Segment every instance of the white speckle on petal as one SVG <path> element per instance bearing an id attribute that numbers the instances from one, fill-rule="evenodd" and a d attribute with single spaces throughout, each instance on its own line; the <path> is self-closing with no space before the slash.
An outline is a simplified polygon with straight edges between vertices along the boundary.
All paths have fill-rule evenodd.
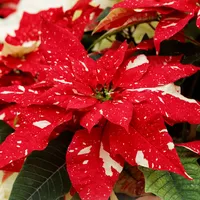
<path id="1" fill-rule="evenodd" d="M 164 104 L 165 104 L 165 103 L 161 97 L 158 97 L 160 101 Z"/>
<path id="2" fill-rule="evenodd" d="M 36 94 L 38 94 L 38 91 L 35 91 L 31 89 L 28 89 L 29 92 Z"/>
<path id="3" fill-rule="evenodd" d="M 165 29 L 172 26 L 176 26 L 178 24 L 176 23 L 171 23 L 171 24 L 164 26 L 161 27 L 164 29 Z"/>
<path id="4" fill-rule="evenodd" d="M 102 116 L 103 114 L 103 110 L 99 110 L 99 112 Z"/>
<path id="5" fill-rule="evenodd" d="M 189 103 L 193 103 L 197 104 L 197 101 L 193 99 L 190 99 L 185 97 L 179 93 L 180 89 L 180 87 L 175 85 L 174 83 L 171 83 L 163 86 L 148 88 L 131 89 L 127 89 L 127 91 L 137 91 L 141 92 L 147 90 L 149 90 L 153 92 L 157 92 L 161 91 L 162 93 L 162 95 L 172 95 L 172 96 L 180 99 L 181 100 L 185 101 Z M 168 116 L 167 113 L 166 114 L 165 112 L 166 116 Z"/>
<path id="6" fill-rule="evenodd" d="M 42 129 L 45 128 L 51 124 L 49 121 L 45 120 L 43 120 L 39 121 L 33 122 L 33 125 L 37 127 Z"/>
<path id="7" fill-rule="evenodd" d="M 23 47 L 27 47 L 25 48 L 31 47 L 38 41 L 27 41 L 23 43 L 22 46 Z"/>
<path id="8" fill-rule="evenodd" d="M 169 84 L 168 84 L 164 86 L 159 88 L 161 90 L 163 90 L 162 96 L 163 95 L 169 94 L 180 99 L 189 103 L 197 103 L 197 102 L 196 100 L 187 98 L 182 95 L 177 91 L 179 91 L 179 87 L 175 85 L 173 83 Z"/>
<path id="9" fill-rule="evenodd" d="M 23 94 L 23 92 L 18 92 L 8 91 L 4 91 L 0 93 L 3 94 Z"/>
<path id="10" fill-rule="evenodd" d="M 78 94 L 78 91 L 76 89 L 72 89 L 72 90 L 74 94 Z"/>
<path id="11" fill-rule="evenodd" d="M 137 151 L 137 152 L 135 160 L 138 165 L 146 167 L 150 167 L 149 166 L 148 160 L 144 158 L 144 155 L 142 151 Z"/>
<path id="12" fill-rule="evenodd" d="M 56 92 L 54 93 L 57 95 L 62 95 L 60 93 Z"/>
<path id="13" fill-rule="evenodd" d="M 82 155 L 90 153 L 92 146 L 87 146 L 89 147 L 86 147 L 79 151 L 78 155 Z"/>
<path id="14" fill-rule="evenodd" d="M 134 9 L 135 12 L 141 12 L 145 9 Z"/>
<path id="15" fill-rule="evenodd" d="M 173 142 L 169 142 L 167 145 L 169 150 L 175 149 L 174 148 L 174 143 Z"/>
<path id="16" fill-rule="evenodd" d="M 87 71 L 88 73 L 89 70 L 85 64 L 84 62 L 80 61 L 79 61 L 83 66 L 86 72 Z"/>
<path id="17" fill-rule="evenodd" d="M 83 161 L 83 163 L 84 165 L 88 163 L 89 161 L 90 160 L 87 160 Z"/>
<path id="18" fill-rule="evenodd" d="M 169 131 L 167 129 L 163 129 L 158 132 L 162 133 L 167 132 Z"/>
<path id="19" fill-rule="evenodd" d="M 184 172 L 185 175 L 191 179 L 194 179 L 192 177 L 187 174 L 187 172 Z"/>
<path id="20" fill-rule="evenodd" d="M 195 149 L 197 150 L 195 150 L 187 146 L 182 145 L 184 146 L 183 147 L 195 153 L 199 153 L 199 150 Z"/>
<path id="21" fill-rule="evenodd" d="M 176 2 L 174 1 L 170 2 L 168 2 L 163 4 L 164 6 L 171 5 L 172 5 Z"/>
<path id="22" fill-rule="evenodd" d="M 61 82 L 60 83 L 72 85 L 72 82 L 67 82 L 67 81 L 54 78 L 53 80 L 57 82 Z"/>
<path id="23" fill-rule="evenodd" d="M 73 93 L 79 95 L 84 95 L 80 93 L 76 90 L 76 89 L 72 89 Z"/>
<path id="24" fill-rule="evenodd" d="M 5 113 L 2 113 L 0 116 L 0 120 L 3 120 L 5 117 Z"/>
<path id="25" fill-rule="evenodd" d="M 19 140 L 19 141 L 16 142 L 19 144 L 21 144 L 23 142 Z"/>
<path id="26" fill-rule="evenodd" d="M 24 92 L 25 92 L 25 88 L 22 86 L 18 86 L 18 89 Z"/>
<path id="27" fill-rule="evenodd" d="M 25 155 L 28 155 L 28 149 L 25 150 Z"/>
<path id="28" fill-rule="evenodd" d="M 103 145 L 101 142 L 100 153 L 100 158 L 102 158 L 103 162 L 103 167 L 105 170 L 105 174 L 108 176 L 113 176 L 112 168 L 113 168 L 118 172 L 120 173 L 122 171 L 123 167 L 117 162 L 111 158 L 110 154 L 106 151 L 104 150 Z"/>
<path id="29" fill-rule="evenodd" d="M 177 66 L 169 66 L 173 69 L 181 69 Z"/>
<path id="30" fill-rule="evenodd" d="M 139 54 L 133 62 L 131 60 L 126 67 L 126 70 L 128 70 L 139 66 L 143 64 L 149 63 L 149 61 L 145 55 L 141 54 L 140 56 Z"/>

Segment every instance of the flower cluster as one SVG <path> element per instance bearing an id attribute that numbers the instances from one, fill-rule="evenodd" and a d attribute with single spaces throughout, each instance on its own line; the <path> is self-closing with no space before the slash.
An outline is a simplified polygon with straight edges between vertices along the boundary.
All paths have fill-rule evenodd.
<path id="1" fill-rule="evenodd" d="M 24 13 L 15 36 L 7 36 L 6 41 L 2 46 L 0 61 L 1 76 L 0 81 L 0 95 L 1 103 L 0 118 L 16 130 L 7 137 L 4 142 L 0 144 L 0 168 L 16 166 L 16 162 L 21 162 L 35 150 L 44 150 L 51 139 L 56 137 L 59 133 L 68 128 L 69 124 L 74 124 L 74 135 L 66 153 L 66 163 L 72 186 L 82 199 L 92 199 L 107 200 L 110 195 L 119 175 L 122 171 L 125 163 L 135 166 L 142 166 L 156 170 L 165 170 L 176 173 L 190 179 L 181 163 L 173 141 L 166 128 L 166 124 L 172 125 L 176 123 L 187 122 L 194 124 L 200 124 L 200 103 L 193 99 L 187 98 L 181 94 L 180 87 L 175 82 L 199 72 L 199 68 L 191 64 L 181 64 L 181 56 L 172 56 L 150 55 L 138 53 L 138 49 L 143 50 L 154 48 L 159 52 L 161 42 L 179 33 L 192 17 L 198 14 L 198 2 L 185 0 L 175 1 L 143 1 L 125 0 L 115 5 L 112 12 L 119 8 L 127 9 L 127 13 L 123 12 L 112 21 L 112 17 L 104 20 L 96 30 L 110 29 L 135 22 L 139 23 L 149 18 L 153 19 L 159 15 L 160 20 L 155 32 L 154 45 L 150 42 L 140 44 L 134 47 L 126 42 L 115 42 L 112 47 L 101 52 L 101 57 L 96 60 L 92 59 L 81 43 L 84 31 L 89 31 L 97 24 L 97 18 L 102 10 L 98 7 L 90 6 L 90 1 L 79 1 L 73 8 L 65 12 L 60 8 L 54 8 L 34 14 Z M 177 145 L 182 146 L 200 154 L 200 141 Z M 200 23 L 198 17 L 197 27 Z M 133 18 L 136 12 L 137 17 Z"/>

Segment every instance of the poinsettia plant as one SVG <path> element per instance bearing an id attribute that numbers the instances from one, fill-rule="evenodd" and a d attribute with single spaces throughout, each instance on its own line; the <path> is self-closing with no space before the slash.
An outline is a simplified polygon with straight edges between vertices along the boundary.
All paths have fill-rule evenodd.
<path id="1" fill-rule="evenodd" d="M 79 199 L 88 200 L 111 200 L 131 198 L 146 199 L 200 199 L 199 183 L 200 169 L 198 162 L 200 151 L 200 142 L 198 132 L 200 122 L 199 69 L 200 44 L 199 17 L 199 5 L 197 0 L 159 1 L 153 0 L 145 1 L 129 0 L 110 2 L 106 1 L 96 2 L 89 0 L 79 0 L 69 9 L 53 7 L 34 13 L 23 12 L 19 26 L 14 35 L 9 33 L 1 44 L 0 65 L 0 126 L 0 167 L 3 172 L 0 190 L 3 190 L 5 182 L 12 176 L 16 178 L 12 190 L 1 198 L 12 200 L 59 200 Z"/>

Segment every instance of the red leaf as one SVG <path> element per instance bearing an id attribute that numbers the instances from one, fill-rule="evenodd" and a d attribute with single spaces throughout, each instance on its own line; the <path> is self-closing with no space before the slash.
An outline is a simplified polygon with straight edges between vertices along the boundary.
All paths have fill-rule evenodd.
<path id="1" fill-rule="evenodd" d="M 13 105 L 7 104 L 9 105 L 4 106 L 2 110 L 1 108 L 0 115 L 0 119 L 5 121 L 6 122 L 13 128 L 15 128 L 16 125 L 18 125 L 14 123 L 16 118 L 21 112 L 24 109 L 19 105 Z"/>
<path id="2" fill-rule="evenodd" d="M 87 108 L 96 104 L 97 103 L 97 99 L 96 99 L 92 97 L 80 96 L 75 96 L 75 95 L 71 97 L 70 96 L 69 101 L 67 107 L 69 109 L 78 109 Z"/>
<path id="3" fill-rule="evenodd" d="M 55 109 L 51 107 L 47 107 L 31 106 L 33 107 L 24 108 L 21 113 L 18 117 L 19 118 L 18 127 L 14 133 L 8 136 L 4 142 L 0 146 L 0 168 L 5 166 L 14 161 L 25 157 L 35 150 L 43 150 L 47 146 L 49 137 L 52 131 L 59 125 L 71 119 L 71 114 L 66 112 L 65 110 L 59 109 Z"/>
<path id="4" fill-rule="evenodd" d="M 125 42 L 116 50 L 109 50 L 98 60 L 97 61 L 98 66 L 99 66 L 97 70 L 100 82 L 102 85 L 106 83 L 107 84 L 108 84 L 112 81 L 113 77 L 115 74 L 117 70 L 118 70 L 124 59 L 126 51 L 127 51 L 128 46 L 126 42 Z M 103 73 L 102 69 L 105 70 L 105 73 Z"/>
<path id="5" fill-rule="evenodd" d="M 119 173 L 122 171 L 123 161 L 118 157 L 114 157 L 110 156 L 109 150 L 109 146 L 107 138 L 102 138 L 102 130 L 99 128 L 94 128 L 89 135 L 86 130 L 77 131 L 68 149 L 67 156 L 67 169 L 73 186 L 83 200 L 90 199 L 96 199 L 107 200 L 112 192 L 112 188 L 118 178 Z"/>
<path id="6" fill-rule="evenodd" d="M 24 160 L 24 158 L 17 160 L 9 164 L 2 168 L 2 170 L 4 170 L 10 172 L 20 172 L 22 167 L 24 163 L 25 158 Z"/>
<path id="7" fill-rule="evenodd" d="M 191 12 L 195 10 L 196 8 L 196 0 L 180 0 L 176 1 L 166 0 L 162 1 L 152 0 L 143 0 L 139 1 L 135 0 L 124 0 L 124 1 L 114 5 L 114 8 L 119 8 L 117 7 L 126 8 L 134 9 L 137 8 L 147 8 L 156 7 L 157 10 L 157 7 L 167 7 L 182 11 L 186 12 L 190 11 Z"/>
<path id="8" fill-rule="evenodd" d="M 103 30 L 109 30 L 109 31 L 113 29 L 125 27 L 132 24 L 136 24 L 141 23 L 147 21 L 151 21 L 155 19 L 157 19 L 157 15 L 156 11 L 150 12 L 145 12 L 147 13 L 141 12 L 136 12 L 131 9 L 127 9 L 117 8 L 113 10 L 99 23 L 99 25 L 95 28 L 94 33 L 99 32 Z"/>
<path id="9" fill-rule="evenodd" d="M 16 11 L 16 10 L 12 8 L 2 7 L 0 9 L 0 16 L 4 18 L 9 16 L 11 14 Z"/>
<path id="10" fill-rule="evenodd" d="M 140 95 L 144 98 L 146 102 L 138 104 L 138 106 L 142 106 L 143 107 L 137 109 L 144 110 L 144 107 L 147 106 L 151 108 L 154 115 L 159 114 L 163 115 L 166 120 L 170 120 L 170 122 L 188 122 L 192 124 L 198 124 L 200 120 L 200 103 L 192 99 L 189 99 L 181 95 L 177 90 L 178 88 L 173 84 L 168 84 L 170 85 L 165 85 L 165 86 L 152 89 L 143 90 Z M 136 109 L 136 106 L 133 107 Z"/>
<path id="11" fill-rule="evenodd" d="M 38 41 L 41 34 L 41 23 L 42 19 L 48 20 L 49 21 L 53 23 L 58 23 L 58 21 L 63 19 L 64 15 L 63 10 L 62 8 L 52 8 L 46 11 L 42 11 L 36 14 L 34 14 L 24 13 L 21 20 L 20 24 L 19 29 L 15 31 L 16 35 L 15 37 L 7 36 L 6 41 L 11 44 L 18 45 L 20 45 L 24 43 L 24 42 L 33 41 Z M 66 27 L 67 23 L 65 20 L 65 25 Z"/>
<path id="12" fill-rule="evenodd" d="M 148 122 L 144 121 L 140 118 L 138 119 L 133 117 L 134 120 L 128 132 L 118 126 L 111 124 L 108 126 L 106 131 L 110 133 L 110 142 L 111 150 L 115 155 L 120 154 L 129 164 L 134 165 L 139 165 L 150 168 L 158 170 L 165 170 L 180 174 L 181 175 L 188 178 L 184 169 L 180 161 L 172 140 L 168 133 L 163 120 L 159 117 L 155 118 Z"/>
<path id="13" fill-rule="evenodd" d="M 0 0 L 1 5 L 3 3 L 9 3 L 18 4 L 19 0 Z"/>
<path id="14" fill-rule="evenodd" d="M 186 147 L 184 148 L 191 150 L 189 151 L 193 151 L 195 153 L 200 154 L 200 140 L 196 141 L 186 143 L 176 144 L 176 146 L 177 146 Z"/>
<path id="15" fill-rule="evenodd" d="M 4 57 L 2 58 L 2 62 L 11 69 L 18 69 L 24 72 L 29 72 L 34 76 L 38 75 L 38 80 L 42 74 L 39 74 L 45 70 L 40 68 L 39 64 L 42 60 L 41 53 L 40 55 L 39 51 L 34 51 L 36 52 L 32 52 L 25 56 L 27 57 L 23 58 L 15 58 L 11 56 Z"/>
<path id="16" fill-rule="evenodd" d="M 116 86 L 132 88 L 156 87 L 162 85 L 168 84 L 174 82 L 179 79 L 185 77 L 189 76 L 195 73 L 200 69 L 192 65 L 184 65 L 180 63 L 180 57 L 178 56 L 151 56 L 139 55 L 139 56 L 132 58 L 127 62 L 124 65 L 124 69 L 128 71 L 120 74 L 120 78 Z"/>
<path id="17" fill-rule="evenodd" d="M 200 27 L 200 10 L 199 8 L 197 15 L 197 19 L 196 24 L 199 29 Z"/>
<path id="18" fill-rule="evenodd" d="M 33 104 L 33 103 L 38 96 L 44 91 L 36 90 L 32 90 L 31 87 L 27 86 L 26 87 L 19 85 L 17 85 L 15 86 L 1 87 L 0 90 L 0 96 L 1 100 L 5 101 L 6 102 L 15 102 L 22 105 L 27 106 Z"/>
<path id="19" fill-rule="evenodd" d="M 88 130 L 89 133 L 95 125 L 98 124 L 102 117 L 101 113 L 100 113 L 98 108 L 99 106 L 98 104 L 96 105 L 88 112 L 83 116 L 80 122 L 80 124 Z"/>
<path id="20" fill-rule="evenodd" d="M 16 11 L 16 7 L 19 1 L 20 0 L 1 0 L 0 3 L 0 16 L 4 18 L 8 16 L 14 12 Z"/>
<path id="21" fill-rule="evenodd" d="M 89 5 L 89 1 L 88 0 L 86 1 L 78 1 L 76 5 L 72 8 L 73 12 L 73 15 L 70 10 L 65 13 L 65 17 L 69 18 L 70 14 L 73 17 L 75 13 L 76 9 L 77 10 L 81 11 L 81 15 L 76 19 L 74 21 L 72 17 L 71 22 L 68 26 L 73 34 L 80 40 L 81 40 L 84 33 L 85 29 L 88 30 L 92 25 L 92 29 L 95 24 L 93 26 L 92 21 L 94 24 L 97 17 L 103 11 L 97 7 L 93 7 Z M 69 11 L 69 15 L 68 13 Z"/>
<path id="22" fill-rule="evenodd" d="M 86 50 L 85 52 L 84 48 L 75 36 L 68 30 L 55 25 L 44 20 L 43 19 L 42 26 L 42 33 L 41 38 L 42 36 L 41 50 L 43 51 L 47 61 L 50 61 L 47 63 L 51 64 L 49 63 L 55 64 L 53 63 L 57 61 L 62 62 L 67 64 L 70 63 L 65 61 L 68 61 L 69 56 L 75 59 L 81 60 L 82 61 L 87 55 Z"/>
<path id="23" fill-rule="evenodd" d="M 128 87 L 132 86 L 135 82 L 139 81 L 147 71 L 149 67 L 149 62 L 148 58 L 144 55 L 138 55 L 137 57 L 133 57 L 125 62 L 123 65 L 123 66 L 119 71 L 113 82 L 116 88 L 117 87 Z"/>
<path id="24" fill-rule="evenodd" d="M 84 84 L 92 86 L 90 87 L 95 87 L 97 83 L 96 73 L 96 69 L 97 67 L 96 62 L 91 59 L 86 57 L 85 59 L 80 60 L 76 60 L 70 57 L 71 64 L 73 73 L 74 74 L 74 78 L 81 83 L 82 82 Z"/>
<path id="25" fill-rule="evenodd" d="M 115 100 L 116 101 L 106 101 L 101 104 L 98 105 L 100 114 L 104 116 L 106 119 L 115 124 L 119 125 L 123 127 L 127 130 L 128 130 L 129 124 L 131 120 L 133 111 L 133 106 L 130 102 L 118 100 L 119 101 Z"/>
<path id="26" fill-rule="evenodd" d="M 162 19 L 161 20 L 156 28 L 154 40 L 154 42 L 157 52 L 159 52 L 160 48 L 160 43 L 165 40 L 169 39 L 173 36 L 179 32 L 188 24 L 189 20 L 193 18 L 194 17 L 194 13 L 188 14 L 187 15 L 183 13 L 184 14 L 169 15 L 169 16 Z"/>

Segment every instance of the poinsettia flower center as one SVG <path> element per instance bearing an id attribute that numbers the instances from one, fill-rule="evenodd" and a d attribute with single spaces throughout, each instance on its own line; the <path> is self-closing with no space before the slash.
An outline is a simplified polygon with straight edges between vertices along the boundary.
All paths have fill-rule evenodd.
<path id="1" fill-rule="evenodd" d="M 98 85 L 95 91 L 95 98 L 101 101 L 102 102 L 110 100 L 112 100 L 112 97 L 113 89 L 110 87 L 99 85 Z"/>

